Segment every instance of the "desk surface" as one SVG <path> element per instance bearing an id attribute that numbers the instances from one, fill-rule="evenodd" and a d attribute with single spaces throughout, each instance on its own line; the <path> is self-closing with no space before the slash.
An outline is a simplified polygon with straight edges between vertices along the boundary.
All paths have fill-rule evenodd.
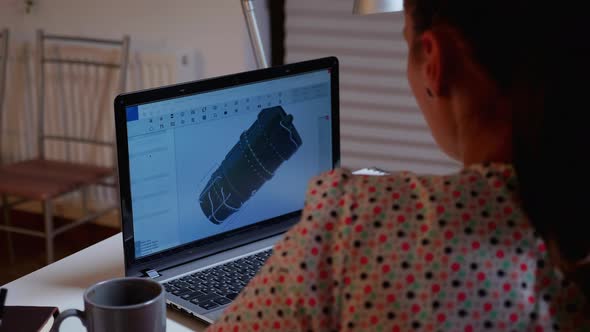
<path id="1" fill-rule="evenodd" d="M 83 310 L 83 303 L 82 296 L 85 289 L 95 283 L 107 279 L 124 276 L 124 270 L 123 253 L 121 233 L 41 269 L 3 286 L 8 288 L 7 305 L 57 306 L 61 311 L 71 308 Z M 182 331 L 203 331 L 207 325 L 173 310 L 168 309 L 167 331 L 171 332 Z M 62 325 L 60 331 L 84 331 L 80 321 L 74 318 L 69 318 Z"/>

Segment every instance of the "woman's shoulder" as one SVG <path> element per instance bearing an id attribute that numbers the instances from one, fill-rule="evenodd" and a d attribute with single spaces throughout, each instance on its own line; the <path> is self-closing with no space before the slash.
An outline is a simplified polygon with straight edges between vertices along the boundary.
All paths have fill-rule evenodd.
<path id="1" fill-rule="evenodd" d="M 502 202 L 516 195 L 517 182 L 513 166 L 504 164 L 478 164 L 463 169 L 454 173 L 443 175 L 421 175 L 408 171 L 402 171 L 381 176 L 369 175 L 356 175 L 350 169 L 340 168 L 329 171 L 313 178 L 310 183 L 310 188 L 313 194 L 323 189 L 322 194 L 324 198 L 335 195 L 374 196 L 391 194 L 391 198 L 400 199 L 406 197 L 418 201 L 437 201 L 437 196 L 450 196 L 456 198 L 468 198 L 481 200 L 491 195 L 496 195 L 496 201 Z"/>

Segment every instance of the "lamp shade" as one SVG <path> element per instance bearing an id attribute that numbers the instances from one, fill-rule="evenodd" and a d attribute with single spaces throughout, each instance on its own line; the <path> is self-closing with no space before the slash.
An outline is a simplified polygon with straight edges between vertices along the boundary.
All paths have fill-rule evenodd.
<path id="1" fill-rule="evenodd" d="M 360 15 L 374 14 L 378 13 L 397 12 L 403 10 L 403 0 L 354 0 L 353 14 Z"/>

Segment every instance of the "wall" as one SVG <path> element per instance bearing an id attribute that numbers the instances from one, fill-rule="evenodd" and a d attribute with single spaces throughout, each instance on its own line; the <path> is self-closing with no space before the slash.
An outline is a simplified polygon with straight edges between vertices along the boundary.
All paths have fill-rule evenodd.
<path id="1" fill-rule="evenodd" d="M 173 53 L 179 57 L 179 72 L 177 76 L 179 81 L 184 81 L 253 69 L 255 65 L 239 0 L 99 0 L 35 0 L 35 4 L 29 14 L 25 13 L 24 0 L 1 0 L 0 5 L 0 27 L 6 26 L 11 29 L 13 38 L 17 40 L 33 40 L 36 28 L 42 28 L 49 32 L 59 34 L 71 34 L 119 38 L 125 33 L 132 37 L 132 50 L 153 53 Z M 268 42 L 268 26 L 264 1 L 258 0 L 256 4 L 260 13 L 259 18 L 262 31 Z"/>

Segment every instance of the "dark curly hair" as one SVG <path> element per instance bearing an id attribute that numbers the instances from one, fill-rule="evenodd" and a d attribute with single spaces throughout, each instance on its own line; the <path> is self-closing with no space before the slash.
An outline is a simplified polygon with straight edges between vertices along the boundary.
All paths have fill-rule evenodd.
<path id="1" fill-rule="evenodd" d="M 548 245 L 552 261 L 569 278 L 580 286 L 590 299 L 590 267 L 585 262 L 590 252 L 590 169 L 586 154 L 590 153 L 590 132 L 586 114 L 590 110 L 586 101 L 590 93 L 590 45 L 588 41 L 587 9 L 584 1 L 550 4 L 533 0 L 488 1 L 478 0 L 405 0 L 405 7 L 414 22 L 413 29 L 417 35 L 442 25 L 452 28 L 461 35 L 472 52 L 474 61 L 479 64 L 514 106 L 513 123 L 513 161 L 519 181 L 519 192 L 524 209 L 535 228 Z"/>

